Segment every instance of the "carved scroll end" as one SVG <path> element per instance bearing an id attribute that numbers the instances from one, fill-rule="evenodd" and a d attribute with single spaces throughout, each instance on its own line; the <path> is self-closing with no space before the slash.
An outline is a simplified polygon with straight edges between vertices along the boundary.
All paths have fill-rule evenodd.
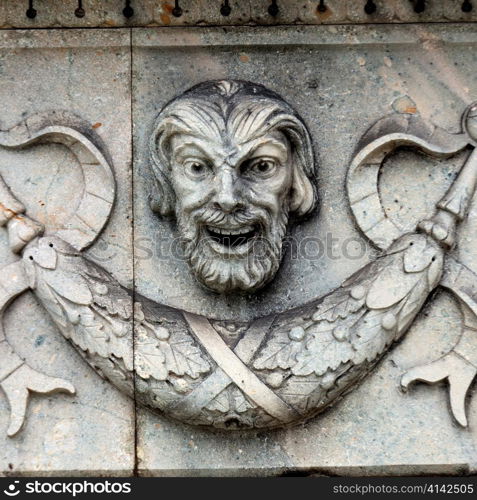
<path id="1" fill-rule="evenodd" d="M 71 383 L 63 379 L 51 377 L 41 373 L 33 369 L 24 363 L 0 383 L 1 386 L 6 395 L 10 405 L 10 423 L 6 434 L 10 437 L 15 436 L 21 429 L 25 421 L 28 401 L 30 392 L 35 392 L 43 394 L 51 394 L 57 392 L 65 392 L 71 394 L 75 394 L 75 388 Z"/>
<path id="2" fill-rule="evenodd" d="M 404 374 L 401 379 L 401 387 L 405 392 L 411 384 L 418 381 L 433 384 L 446 380 L 449 385 L 449 390 L 450 404 L 453 415 L 457 422 L 463 427 L 467 427 L 468 424 L 465 407 L 466 396 L 471 385 L 477 373 L 477 367 L 453 350 L 441 358 L 431 363 L 413 368 Z"/>

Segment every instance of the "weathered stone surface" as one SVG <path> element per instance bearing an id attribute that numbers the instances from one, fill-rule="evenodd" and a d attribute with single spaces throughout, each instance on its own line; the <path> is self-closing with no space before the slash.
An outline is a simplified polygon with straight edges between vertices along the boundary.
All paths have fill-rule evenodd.
<path id="1" fill-rule="evenodd" d="M 291 233 L 300 241 L 332 237 L 327 250 L 314 258 L 301 254 L 285 259 L 272 286 L 253 296 L 238 298 L 211 294 L 196 285 L 184 260 L 163 258 L 163 254 L 136 254 L 136 284 L 138 292 L 160 302 L 222 320 L 246 319 L 284 310 L 330 292 L 374 255 L 373 249 L 365 246 L 346 207 L 349 202 L 342 189 L 358 140 L 377 119 L 397 111 L 396 117 L 417 116 L 452 133 L 459 132 L 459 114 L 474 98 L 472 70 L 476 58 L 462 42 L 473 34 L 464 27 L 415 27 L 331 28 L 318 30 L 290 28 L 265 33 L 257 29 L 204 30 L 133 30 L 135 151 L 135 235 L 144 244 L 171 246 L 175 233 L 170 222 L 163 222 L 152 213 L 143 194 L 152 183 L 146 149 L 156 115 L 167 102 L 195 84 L 206 80 L 241 79 L 260 83 L 281 94 L 303 117 L 317 148 L 320 212 Z M 224 433 L 180 425 L 138 410 L 138 467 L 142 474 L 179 475 L 275 474 L 291 469 L 313 468 L 324 473 L 405 473 L 411 466 L 414 473 L 446 472 L 453 474 L 475 469 L 475 401 L 467 412 L 469 431 L 461 434 L 448 414 L 444 386 L 411 388 L 406 395 L 399 390 L 399 379 L 407 369 L 434 361 L 449 350 L 458 339 L 454 335 L 462 321 L 458 310 L 448 295 L 440 295 L 427 309 L 404 339 L 357 389 L 335 404 L 331 410 L 305 424 L 282 431 Z M 468 153 L 460 153 L 449 159 L 433 159 L 404 149 L 390 157 L 382 170 L 379 187 L 383 208 L 402 230 L 412 230 L 417 222 L 433 212 L 435 203 L 446 192 Z M 361 205 L 353 208 L 364 233 L 377 222 L 359 218 Z M 370 301 L 377 306 L 393 293 L 384 287 Z M 150 444 L 154 435 L 171 453 L 166 456 Z M 459 81 L 447 81 L 443 69 L 452 67 Z M 475 270 L 475 252 L 466 252 L 465 263 Z M 474 239 L 464 226 L 459 231 L 459 241 Z M 393 329 L 395 318 L 384 317 L 383 329 Z M 452 445 L 435 442 L 435 435 L 445 435 Z M 351 244 L 362 251 L 352 255 Z M 415 348 L 421 341 L 428 349 Z"/>
<path id="2" fill-rule="evenodd" d="M 442 296 L 427 309 L 424 316 L 412 328 L 404 340 L 359 387 L 333 406 L 329 411 L 304 425 L 281 431 L 238 433 L 219 433 L 173 423 L 161 417 L 152 416 L 144 410 L 138 412 L 138 456 L 140 473 L 146 475 L 180 475 L 187 476 L 204 475 L 278 475 L 288 471 L 313 470 L 317 473 L 346 475 L 429 474 L 460 474 L 475 471 L 477 410 L 475 397 L 469 408 L 469 431 L 462 431 L 449 417 L 444 386 L 418 386 L 408 393 L 402 393 L 398 387 L 400 377 L 405 370 L 436 358 L 452 346 L 460 320 L 457 307 L 448 296 Z M 163 445 L 170 452 L 164 455 L 152 442 Z"/>
<path id="3" fill-rule="evenodd" d="M 221 25 L 242 25 L 257 24 L 262 25 L 285 24 L 338 24 L 439 22 L 468 22 L 477 20 L 477 12 L 475 7 L 467 13 L 462 10 L 463 0 L 451 0 L 426 2 L 426 9 L 418 14 L 414 10 L 413 3 L 407 0 L 378 0 L 374 2 L 376 10 L 368 15 L 364 8 L 368 0 L 326 0 L 324 4 L 326 8 L 322 11 L 318 10 L 318 0 L 293 1 L 277 0 L 278 11 L 277 15 L 271 15 L 268 10 L 272 0 L 251 0 L 247 1 L 229 0 L 230 12 L 227 16 L 221 13 L 222 0 L 199 0 L 179 2 L 182 13 L 178 18 L 173 14 L 175 4 L 173 0 L 164 1 L 150 0 L 132 0 L 131 5 L 134 12 L 133 16 L 128 18 L 123 15 L 124 2 L 113 0 L 90 0 L 83 5 L 85 13 L 84 17 L 77 17 L 74 12 L 78 5 L 74 2 L 58 2 L 53 5 L 47 0 L 35 0 L 34 5 L 38 15 L 32 20 L 25 15 L 27 8 L 26 2 L 12 1 L 6 0 L 0 7 L 0 28 L 91 27 L 166 26 Z"/>
<path id="4" fill-rule="evenodd" d="M 348 211 L 348 200 L 342 188 L 346 172 L 359 138 L 379 117 L 392 113 L 394 100 L 410 94 L 417 103 L 417 112 L 445 130 L 451 122 L 456 132 L 460 119 L 459 113 L 472 100 L 471 81 L 473 54 L 463 43 L 466 27 L 442 28 L 417 27 L 377 27 L 361 30 L 345 27 L 327 27 L 319 30 L 302 28 L 281 28 L 272 33 L 257 29 L 231 29 L 224 35 L 217 30 L 135 30 L 133 34 L 135 47 L 134 88 L 136 194 L 136 239 L 148 249 L 136 252 L 137 290 L 156 300 L 179 307 L 189 303 L 191 312 L 216 315 L 224 319 L 237 314 L 250 318 L 287 309 L 307 302 L 332 290 L 375 255 L 372 247 L 363 244 L 351 218 L 342 216 Z M 154 120 L 162 107 L 171 99 L 198 82 L 228 77 L 260 82 L 283 96 L 304 119 L 316 144 L 319 179 L 319 205 L 322 209 L 318 216 L 297 226 L 293 235 L 298 242 L 304 241 L 294 259 L 286 256 L 274 285 L 257 297 L 234 298 L 232 305 L 226 297 L 208 294 L 196 286 L 174 245 L 174 233 L 151 212 L 144 194 L 150 185 L 147 143 Z M 454 92 L 455 83 L 448 81 L 444 68 L 457 68 L 463 82 L 457 96 Z M 369 46 L 377 40 L 389 40 L 380 50 Z M 164 258 L 164 252 L 172 252 L 173 259 Z M 410 52 L 415 65 L 409 66 Z M 435 37 L 444 39 L 441 43 L 433 41 Z M 289 275 L 297 277 L 290 283 Z M 445 52 L 448 43 L 450 54 Z"/>
<path id="5" fill-rule="evenodd" d="M 47 118 L 72 125 L 81 122 L 84 133 L 94 133 L 100 147 L 113 157 L 116 181 L 119 187 L 116 209 L 107 228 L 88 256 L 106 267 L 113 266 L 117 277 L 127 286 L 132 286 L 132 263 L 131 196 L 128 188 L 131 182 L 130 99 L 130 71 L 129 34 L 121 31 L 15 32 L 2 32 L 0 43 L 1 73 L 0 98 L 4 104 L 0 128 L 5 131 L 28 117 L 27 124 L 31 134 Z M 30 417 L 15 437 L 6 437 L 10 410 L 5 396 L 1 400 L 2 451 L 0 460 L 2 472 L 18 474 L 131 474 L 134 466 L 134 403 L 91 370 L 62 336 L 31 294 L 27 292 L 8 309 L 4 322 L 6 336 L 9 342 L 30 367 L 50 376 L 63 378 L 72 383 L 77 393 L 73 396 L 61 393 L 42 398 L 32 394 L 27 411 Z M 23 200 L 28 214 L 42 222 L 49 231 L 69 224 L 83 193 L 85 182 L 78 158 L 66 144 L 41 142 L 20 150 L 0 148 L 0 172 L 16 197 Z M 6 232 L 2 231 L 1 266 L 17 259 L 8 248 Z"/>
<path id="6" fill-rule="evenodd" d="M 476 403 L 466 396 L 477 371 L 476 322 L 475 186 L 477 182 L 475 115 L 475 33 L 469 26 L 375 26 L 362 28 L 346 26 L 275 28 L 169 28 L 95 31 L 1 32 L 3 100 L 10 103 L 0 132 L 0 224 L 8 230 L 2 232 L 1 307 L 25 290 L 32 290 L 13 303 L 5 317 L 6 338 L 0 338 L 5 360 L 0 383 L 10 402 L 12 417 L 2 468 L 22 473 L 132 473 L 135 462 L 143 475 L 269 475 L 294 470 L 349 474 L 476 472 Z M 193 260 L 181 257 L 188 231 L 200 226 L 219 246 L 242 231 L 251 242 L 257 233 L 272 242 L 267 223 L 290 210 L 286 258 L 266 278 L 253 283 L 246 279 L 228 283 L 219 273 L 209 278 Z M 177 230 L 176 220 L 204 205 L 214 209 L 214 226 L 196 224 L 193 216 Z M 320 210 L 299 221 L 314 205 L 305 184 L 311 180 L 317 189 Z M 107 378 L 121 393 L 93 373 L 58 333 L 62 333 L 97 372 Z M 241 220 L 266 200 L 269 218 Z M 231 2 L 235 23 L 253 14 Z M 164 22 L 170 10 L 165 4 L 147 14 Z M 27 421 L 20 432 L 28 388 L 32 390 Z M 123 393 L 162 413 L 162 417 L 133 404 Z M 304 120 L 316 154 L 317 178 L 313 176 L 311 148 Z M 61 393 L 46 398 L 35 395 L 51 389 Z M 230 264 L 222 257 L 218 271 L 226 273 Z M 297 182 L 300 163 L 309 176 Z M 447 380 L 451 384 L 412 385 L 416 380 L 432 384 Z M 166 103 L 178 99 L 157 119 Z M 335 14 L 345 16 L 343 3 Z"/>

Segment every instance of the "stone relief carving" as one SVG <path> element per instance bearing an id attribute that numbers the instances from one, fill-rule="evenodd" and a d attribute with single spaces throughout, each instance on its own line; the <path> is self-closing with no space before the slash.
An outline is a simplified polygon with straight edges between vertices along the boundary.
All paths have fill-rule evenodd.
<path id="1" fill-rule="evenodd" d="M 245 82 L 206 82 L 191 89 L 167 105 L 160 114 L 150 143 L 153 169 L 157 180 L 157 189 L 153 199 L 153 208 L 162 215 L 174 214 L 188 263 L 198 280 L 212 290 L 223 293 L 240 291 L 251 292 L 257 290 L 272 279 L 279 267 L 282 251 L 282 243 L 291 216 L 304 217 L 314 208 L 316 201 L 314 174 L 314 160 L 310 136 L 304 123 L 294 110 L 277 95 L 261 86 Z"/>
<path id="2" fill-rule="evenodd" d="M 0 136 L 0 145 L 15 149 L 38 141 L 63 143 L 77 156 L 84 178 L 83 195 L 72 220 L 60 227 L 46 228 L 31 218 L 3 180 L 0 186 L 0 222 L 7 228 L 11 251 L 22 258 L 0 270 L 2 293 L 1 313 L 19 294 L 31 289 L 63 334 L 96 371 L 139 402 L 186 423 L 227 428 L 271 428 L 296 423 L 323 411 L 366 375 L 394 343 L 404 335 L 434 288 L 442 285 L 458 298 L 463 315 L 461 337 L 449 353 L 429 365 L 412 369 L 400 380 L 404 389 L 417 380 L 433 383 L 447 378 L 453 415 L 462 426 L 466 426 L 465 397 L 477 371 L 477 276 L 455 258 L 455 236 L 458 225 L 465 217 L 477 183 L 477 105 L 470 105 L 463 115 L 463 133 L 451 134 L 416 117 L 395 114 L 378 121 L 361 140 L 348 172 L 347 189 L 352 212 L 362 233 L 384 251 L 381 256 L 355 274 L 328 296 L 282 314 L 263 317 L 251 322 L 221 322 L 155 303 L 124 288 L 107 272 L 83 256 L 82 250 L 92 244 L 106 223 L 113 207 L 115 185 L 109 161 L 91 139 L 62 115 L 33 116 Z M 316 203 L 313 154 L 309 133 L 297 113 L 276 94 L 259 85 L 235 80 L 201 83 L 167 105 L 159 115 L 150 141 L 153 171 L 157 180 L 151 206 L 160 214 L 175 217 L 191 270 L 203 284 L 219 293 L 254 292 L 272 279 L 280 263 L 282 240 L 292 215 L 299 217 L 311 212 Z M 451 156 L 468 148 L 469 156 L 444 198 L 436 206 L 435 215 L 421 222 L 414 232 L 406 233 L 385 215 L 379 195 L 378 174 L 389 153 L 404 144 L 433 156 Z M 0 383 L 11 405 L 10 436 L 16 434 L 23 424 L 29 391 L 42 392 L 60 391 L 75 392 L 71 383 L 34 371 L 15 353 L 2 333 L 1 345 L 3 360 Z"/>

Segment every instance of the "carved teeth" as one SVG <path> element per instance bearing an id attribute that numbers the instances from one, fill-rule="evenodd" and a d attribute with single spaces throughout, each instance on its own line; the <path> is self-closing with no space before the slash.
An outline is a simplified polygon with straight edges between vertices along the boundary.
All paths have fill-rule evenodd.
<path id="1" fill-rule="evenodd" d="M 233 229 L 227 228 L 223 228 L 211 226 L 207 226 L 207 227 L 211 232 L 219 234 L 226 236 L 235 236 L 249 233 L 253 231 L 253 226 L 244 226 L 239 228 Z"/>

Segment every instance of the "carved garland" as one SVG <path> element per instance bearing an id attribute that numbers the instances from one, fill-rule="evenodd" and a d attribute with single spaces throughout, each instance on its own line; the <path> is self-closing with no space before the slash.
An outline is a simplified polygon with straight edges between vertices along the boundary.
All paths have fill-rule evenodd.
<path id="1" fill-rule="evenodd" d="M 464 133 L 453 135 L 412 118 L 394 116 L 380 121 L 363 139 L 361 147 L 351 165 L 347 184 L 352 211 L 365 235 L 387 251 L 328 296 L 291 311 L 233 327 L 242 333 L 230 347 L 218 332 L 224 327 L 205 318 L 157 304 L 139 296 L 133 306 L 131 294 L 105 271 L 82 256 L 80 251 L 93 242 L 107 221 L 113 203 L 114 183 L 110 166 L 97 147 L 75 128 L 54 125 L 49 117 L 33 117 L 0 136 L 0 146 L 23 147 L 36 141 L 62 142 L 75 153 L 83 171 L 86 189 L 72 224 L 51 235 L 40 236 L 44 228 L 30 218 L 2 180 L 0 187 L 0 223 L 7 226 L 12 252 L 22 253 L 22 259 L 0 270 L 2 292 L 1 313 L 23 290 L 32 290 L 62 333 L 97 371 L 122 390 L 132 395 L 134 375 L 138 401 L 187 423 L 225 427 L 274 427 L 294 423 L 319 413 L 366 374 L 394 342 L 406 332 L 432 290 L 440 284 L 455 292 L 462 305 L 464 325 L 460 340 L 450 353 L 429 366 L 413 369 L 401 380 L 405 388 L 415 379 L 431 382 L 449 378 L 452 410 L 460 425 L 466 425 L 464 397 L 477 371 L 477 342 L 475 337 L 477 306 L 477 277 L 460 263 L 445 256 L 454 243 L 455 225 L 463 219 L 476 186 L 477 157 L 474 149 L 432 219 L 421 222 L 419 232 L 402 235 L 400 229 L 384 214 L 377 189 L 377 174 L 387 154 L 399 145 L 413 145 L 432 155 L 451 155 L 475 143 L 475 105 L 464 114 Z M 28 366 L 10 347 L 2 331 L 0 348 L 4 361 L 0 376 L 0 383 L 9 400 L 12 414 L 8 435 L 15 435 L 23 423 L 29 392 L 75 391 L 68 382 L 41 374 Z"/>

